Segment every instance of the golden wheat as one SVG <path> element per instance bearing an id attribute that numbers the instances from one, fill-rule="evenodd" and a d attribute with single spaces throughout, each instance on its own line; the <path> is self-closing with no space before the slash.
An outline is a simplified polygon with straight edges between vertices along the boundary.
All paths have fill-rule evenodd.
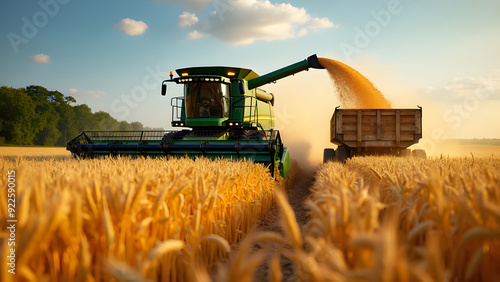
<path id="1" fill-rule="evenodd" d="M 98 281 L 121 280 L 131 277 L 135 280 L 188 281 L 209 279 L 206 270 L 226 256 L 231 247 L 242 239 L 255 221 L 267 213 L 272 204 L 276 184 L 264 166 L 250 162 L 237 162 L 226 160 L 211 161 L 207 159 L 148 159 L 110 158 L 78 161 L 68 158 L 54 160 L 49 158 L 37 157 L 33 158 L 0 158 L 0 172 L 4 175 L 13 168 L 16 172 L 18 225 L 16 241 L 17 279 L 31 281 L 41 280 L 54 281 Z M 7 181 L 2 177 L 0 201 L 0 220 L 6 223 Z M 1 233 L 2 258 L 7 250 L 6 233 Z M 11 277 L 2 265 L 2 281 L 10 281 Z"/>
<path id="2" fill-rule="evenodd" d="M 500 280 L 500 271 L 497 266 L 500 256 L 500 159 L 489 158 L 433 159 L 428 160 L 407 158 L 381 157 L 362 157 L 348 160 L 346 164 L 336 163 L 327 163 L 317 172 L 312 197 L 304 203 L 310 211 L 310 221 L 302 228 L 301 236 L 305 244 L 305 249 L 297 244 L 295 227 L 287 222 L 294 221 L 294 215 L 288 211 L 287 202 L 278 199 L 284 219 L 282 226 L 287 241 L 280 234 L 265 233 L 257 239 L 279 242 L 286 241 L 294 250 L 285 254 L 296 264 L 296 273 L 302 281 L 490 281 Z"/>
<path id="3" fill-rule="evenodd" d="M 424 159 L 381 157 L 354 158 L 344 163 L 327 163 L 317 172 L 312 195 L 304 204 L 310 211 L 310 221 L 300 230 L 283 190 L 279 189 L 292 184 L 290 178 L 276 184 L 263 166 L 246 162 L 175 159 L 137 159 L 117 158 L 80 161 L 62 157 L 58 159 L 36 156 L 24 159 L 0 158 L 0 172 L 16 169 L 18 223 L 16 247 L 18 278 L 28 281 L 46 280 L 57 281 L 83 280 L 90 281 L 120 280 L 209 281 L 208 269 L 230 253 L 232 245 L 240 244 L 222 280 L 252 281 L 253 273 L 264 258 L 265 252 L 254 252 L 251 247 L 254 241 L 268 241 L 291 246 L 280 253 L 295 264 L 296 274 L 301 281 L 440 281 L 446 280 L 491 281 L 500 279 L 500 272 L 496 263 L 500 258 L 500 160 L 492 158 Z M 275 196 L 281 212 L 283 234 L 265 232 L 248 236 L 240 243 L 254 222 L 269 210 Z M 279 254 L 274 254 L 270 264 L 272 271 L 268 279 L 275 281 L 282 279 Z M 6 221 L 6 192 L 0 195 L 1 220 Z M 2 255 L 6 255 L 6 234 L 1 233 Z M 2 281 L 9 281 L 5 267 L 1 265 Z M 1 187 L 8 187 L 3 178 Z"/>

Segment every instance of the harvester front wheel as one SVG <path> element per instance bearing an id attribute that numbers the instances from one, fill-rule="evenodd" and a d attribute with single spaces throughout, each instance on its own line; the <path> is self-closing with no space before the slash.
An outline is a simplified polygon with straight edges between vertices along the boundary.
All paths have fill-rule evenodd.
<path id="1" fill-rule="evenodd" d="M 335 159 L 335 151 L 334 149 L 326 148 L 324 149 L 323 162 L 324 163 L 326 163 L 330 161 L 334 161 Z"/>
<path id="2" fill-rule="evenodd" d="M 170 141 L 174 141 L 183 140 L 181 139 L 191 131 L 188 130 L 183 130 L 179 131 L 174 131 L 167 133 L 164 135 L 162 140 L 163 142 Z"/>
<path id="3" fill-rule="evenodd" d="M 265 132 L 264 132 L 260 130 L 247 130 L 243 132 L 243 139 L 246 140 L 258 141 L 265 140 L 266 136 Z"/>

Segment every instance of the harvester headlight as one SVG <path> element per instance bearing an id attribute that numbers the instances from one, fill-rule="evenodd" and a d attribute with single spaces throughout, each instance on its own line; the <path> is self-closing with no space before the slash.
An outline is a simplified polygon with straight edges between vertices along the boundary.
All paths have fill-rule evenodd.
<path id="1" fill-rule="evenodd" d="M 214 79 L 212 78 L 210 78 L 210 81 L 214 81 Z"/>
<path id="2" fill-rule="evenodd" d="M 233 126 L 233 123 L 231 122 L 230 121 L 229 126 Z"/>
<path id="3" fill-rule="evenodd" d="M 189 75 L 186 71 L 185 73 L 182 73 L 181 76 L 184 76 L 182 77 L 187 76 Z"/>
<path id="4" fill-rule="evenodd" d="M 180 126 L 183 127 L 184 125 L 184 123 L 180 123 Z"/>
<path id="5" fill-rule="evenodd" d="M 235 72 L 228 72 L 227 75 L 230 76 L 235 76 Z"/>
<path id="6" fill-rule="evenodd" d="M 187 80 L 191 82 L 192 80 L 192 78 L 190 78 Z"/>

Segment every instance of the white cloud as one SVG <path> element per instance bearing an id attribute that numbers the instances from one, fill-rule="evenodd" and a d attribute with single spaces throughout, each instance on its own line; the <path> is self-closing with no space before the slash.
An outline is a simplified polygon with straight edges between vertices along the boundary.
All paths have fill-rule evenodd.
<path id="1" fill-rule="evenodd" d="M 460 97 L 464 97 L 469 95 L 477 91 L 486 91 L 495 92 L 500 90 L 500 77 L 496 77 L 496 80 L 492 75 L 488 78 L 475 78 L 471 77 L 465 78 L 456 78 L 446 85 L 444 89 L 452 93 L 456 96 Z"/>
<path id="2" fill-rule="evenodd" d="M 205 34 L 201 33 L 196 30 L 193 31 L 188 34 L 188 38 L 191 39 L 197 39 L 201 38 L 205 36 Z"/>
<path id="3" fill-rule="evenodd" d="M 317 30 L 323 28 L 329 28 L 333 27 L 337 28 L 341 26 L 339 24 L 335 24 L 328 19 L 329 18 L 323 17 L 325 18 L 312 18 L 308 24 L 308 27 L 312 29 Z"/>
<path id="4" fill-rule="evenodd" d="M 212 3 L 217 10 L 209 14 L 206 19 L 200 20 L 193 14 L 189 14 L 197 19 L 196 23 L 190 21 L 192 29 L 198 33 L 212 36 L 229 43 L 239 45 L 250 44 L 258 40 L 270 41 L 275 40 L 281 40 L 303 36 L 307 33 L 307 29 L 331 28 L 336 26 L 328 18 L 314 18 L 308 14 L 304 8 L 295 7 L 290 4 L 274 4 L 267 0 L 236 0 L 229 2 L 220 2 L 226 0 L 217 0 Z M 185 13 L 178 18 L 180 19 Z"/>
<path id="5" fill-rule="evenodd" d="M 105 96 L 106 94 L 105 92 L 99 91 L 93 91 L 89 90 L 81 91 L 73 88 L 69 88 L 68 91 L 71 94 L 77 96 L 90 96 L 95 98 L 99 98 Z"/>
<path id="6" fill-rule="evenodd" d="M 36 63 L 49 63 L 50 61 L 50 56 L 43 54 L 39 54 L 35 55 L 30 58 L 31 60 L 32 61 Z"/>
<path id="7" fill-rule="evenodd" d="M 297 37 L 301 37 L 307 34 L 307 29 L 305 28 L 301 28 L 297 33 Z"/>
<path id="8" fill-rule="evenodd" d="M 179 27 L 182 28 L 183 28 L 194 25 L 195 24 L 199 21 L 195 14 L 194 14 L 187 12 L 182 12 L 184 13 L 178 16 L 179 20 Z"/>
<path id="9" fill-rule="evenodd" d="M 461 99 L 474 96 L 479 97 L 482 99 L 491 99 L 496 100 L 500 99 L 500 70 L 497 70 L 490 73 L 488 77 L 479 77 L 455 78 L 443 87 L 435 88 L 429 88 L 426 94 L 436 96 L 443 99 Z"/>
<path id="10" fill-rule="evenodd" d="M 121 30 L 127 34 L 133 36 L 142 34 L 147 30 L 148 26 L 147 24 L 142 21 L 136 21 L 132 19 L 128 18 L 124 18 L 126 19 L 123 19 L 119 22 L 115 24 L 114 25 L 113 27 L 119 30 Z"/>

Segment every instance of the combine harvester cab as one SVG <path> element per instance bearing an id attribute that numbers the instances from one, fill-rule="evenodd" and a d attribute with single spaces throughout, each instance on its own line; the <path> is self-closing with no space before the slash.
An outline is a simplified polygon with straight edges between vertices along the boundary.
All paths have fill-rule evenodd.
<path id="1" fill-rule="evenodd" d="M 263 85 L 311 68 L 323 69 L 315 54 L 307 59 L 262 76 L 249 69 L 229 67 L 193 67 L 175 70 L 179 76 L 174 78 L 173 72 L 169 72 L 171 78 L 162 82 L 162 96 L 167 94 L 167 82 L 184 85 L 184 96 L 171 98 L 172 114 L 171 126 L 182 130 L 168 131 L 85 131 L 67 142 L 67 149 L 77 157 L 92 157 L 108 155 L 143 156 L 187 156 L 192 157 L 203 156 L 214 159 L 219 158 L 246 159 L 269 165 L 272 176 L 277 171 L 285 178 L 290 169 L 290 165 L 288 148 L 284 147 L 278 130 L 274 130 L 275 120 L 273 107 L 274 103 L 274 95 L 258 88 Z"/>

